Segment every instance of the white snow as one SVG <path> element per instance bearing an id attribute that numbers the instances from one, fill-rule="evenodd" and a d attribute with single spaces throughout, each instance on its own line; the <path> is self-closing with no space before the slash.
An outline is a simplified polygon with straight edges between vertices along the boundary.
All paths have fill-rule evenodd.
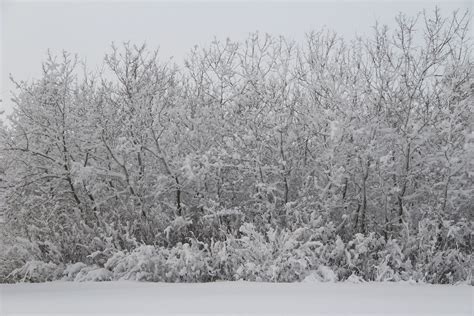
<path id="1" fill-rule="evenodd" d="M 410 284 L 406 283 L 278 283 L 221 282 L 201 284 L 182 284 L 119 282 L 86 283 L 58 282 L 35 284 L 1 285 L 0 315 L 12 315 L 28 313 L 32 315 L 155 315 L 371 315 L 473 315 L 473 287 L 465 285 L 454 286 Z"/>

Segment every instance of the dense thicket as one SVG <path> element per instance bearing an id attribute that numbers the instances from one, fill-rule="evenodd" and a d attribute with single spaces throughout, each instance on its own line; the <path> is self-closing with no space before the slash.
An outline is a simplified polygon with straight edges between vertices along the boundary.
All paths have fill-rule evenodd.
<path id="1" fill-rule="evenodd" d="M 193 48 L 182 67 L 159 61 L 157 52 L 126 44 L 107 53 L 101 72 L 80 71 L 77 60 L 69 54 L 46 59 L 40 80 L 17 83 L 16 107 L 7 125 L 0 128 L 1 207 L 4 215 L 0 262 L 0 279 L 5 282 L 22 280 L 41 281 L 59 278 L 82 280 L 134 279 L 160 281 L 190 281 L 233 280 L 296 281 L 315 273 L 322 279 L 415 280 L 437 283 L 451 283 L 466 280 L 472 276 L 470 258 L 474 203 L 473 63 L 468 14 L 456 14 L 444 19 L 437 11 L 414 18 L 398 15 L 394 30 L 376 24 L 372 37 L 355 39 L 349 43 L 328 30 L 308 34 L 304 43 L 296 43 L 281 37 L 253 34 L 244 42 L 214 41 L 207 49 Z"/>

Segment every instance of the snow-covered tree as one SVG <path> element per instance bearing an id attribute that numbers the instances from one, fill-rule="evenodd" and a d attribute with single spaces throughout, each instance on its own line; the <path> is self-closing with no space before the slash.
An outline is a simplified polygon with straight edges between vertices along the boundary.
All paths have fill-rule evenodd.
<path id="1" fill-rule="evenodd" d="M 183 67 L 158 59 L 159 52 L 126 43 L 120 47 L 112 46 L 100 72 L 89 72 L 75 57 L 65 53 L 58 57 L 48 56 L 40 80 L 17 82 L 16 106 L 7 126 L 0 125 L 0 212 L 4 212 L 3 246 L 7 249 L 0 278 L 7 279 L 39 267 L 50 274 L 39 279 L 54 279 L 61 264 L 83 262 L 110 270 L 105 275 L 124 275 L 120 264 L 127 266 L 149 253 L 146 277 L 155 280 L 188 280 L 182 273 L 193 267 L 181 259 L 195 256 L 206 273 L 190 274 L 201 280 L 239 276 L 253 280 L 301 280 L 306 270 L 332 266 L 341 279 L 357 273 L 363 278 L 375 280 L 415 277 L 433 282 L 452 282 L 465 278 L 469 255 L 474 191 L 473 175 L 474 137 L 472 40 L 469 36 L 470 15 L 457 12 L 445 19 L 438 10 L 413 17 L 397 16 L 395 29 L 376 24 L 372 36 L 347 41 L 330 31 L 309 32 L 304 43 L 254 32 L 243 42 L 214 40 L 208 47 L 191 49 Z M 185 270 L 175 271 L 170 266 L 174 259 Z M 251 258 L 261 248 L 260 257 Z"/>

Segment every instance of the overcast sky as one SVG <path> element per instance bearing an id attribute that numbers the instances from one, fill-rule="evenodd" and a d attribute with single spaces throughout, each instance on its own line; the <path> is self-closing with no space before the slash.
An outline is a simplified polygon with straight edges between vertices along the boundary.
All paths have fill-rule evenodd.
<path id="1" fill-rule="evenodd" d="M 78 54 L 80 58 L 86 58 L 88 65 L 95 67 L 100 64 L 112 41 L 118 43 L 129 40 L 138 44 L 145 41 L 152 49 L 159 46 L 162 58 L 169 58 L 173 55 L 176 62 L 181 63 L 191 47 L 209 43 L 215 36 L 219 39 L 229 38 L 236 40 L 247 38 L 248 33 L 255 31 L 266 32 L 277 35 L 284 35 L 297 40 L 303 39 L 304 33 L 325 26 L 348 38 L 369 32 L 376 19 L 385 24 L 392 25 L 395 16 L 399 11 L 412 15 L 424 9 L 432 10 L 437 4 L 445 15 L 456 9 L 472 8 L 471 0 L 445 1 L 305 1 L 304 2 L 262 1 L 231 2 L 177 1 L 172 2 L 156 1 L 21 1 L 3 0 L 1 8 L 1 74 L 0 78 L 1 96 L 4 101 L 0 105 L 7 113 L 11 111 L 10 91 L 13 87 L 8 78 L 10 73 L 17 79 L 26 80 L 37 77 L 41 74 L 41 64 L 48 48 L 54 53 L 60 53 L 62 49 Z"/>

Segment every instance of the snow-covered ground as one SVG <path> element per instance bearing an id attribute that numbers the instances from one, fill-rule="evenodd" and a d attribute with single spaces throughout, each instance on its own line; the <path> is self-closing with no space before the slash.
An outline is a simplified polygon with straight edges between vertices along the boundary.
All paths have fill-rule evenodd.
<path id="1" fill-rule="evenodd" d="M 123 282 L 80 283 L 52 282 L 54 283 L 1 285 L 1 302 L 0 315 L 11 315 L 28 313 L 32 315 L 124 315 L 265 315 L 372 315 L 473 315 L 473 287 L 465 285 L 459 286 L 427 285 L 391 283 L 366 283 L 362 284 L 344 283 L 300 283 L 284 284 L 233 282 L 222 282 L 203 284 L 174 284 Z"/>

